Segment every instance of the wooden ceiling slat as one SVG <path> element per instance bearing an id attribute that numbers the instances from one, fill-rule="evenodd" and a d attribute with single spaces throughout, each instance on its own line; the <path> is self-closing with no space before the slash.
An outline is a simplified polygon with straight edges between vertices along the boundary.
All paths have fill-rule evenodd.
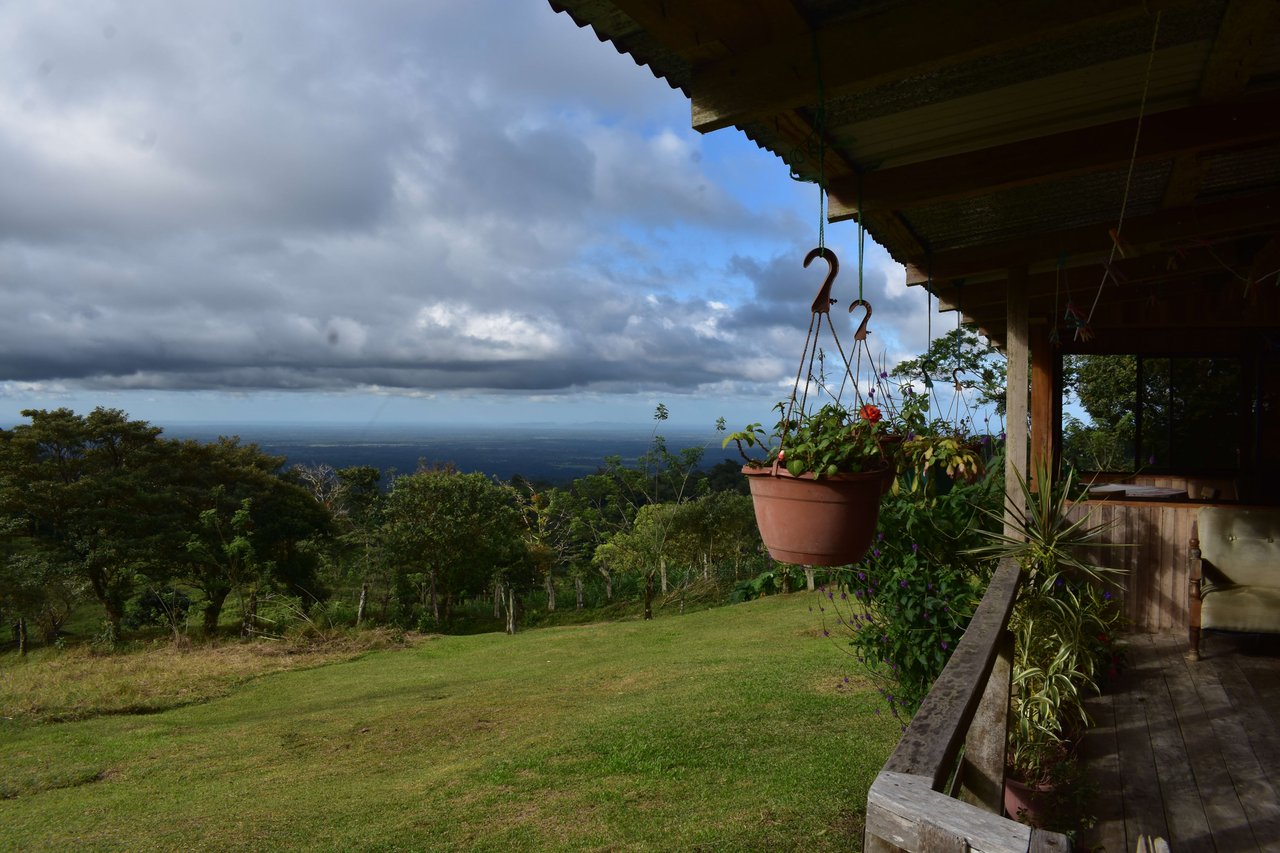
<path id="1" fill-rule="evenodd" d="M 1133 0 L 1077 0 L 1071 3 L 1033 2 L 1011 4 L 989 0 L 959 4 L 948 0 L 920 0 L 881 7 L 868 14 L 832 22 L 817 31 L 817 56 L 821 58 L 823 87 L 826 98 L 838 97 L 908 76 L 931 72 L 955 63 L 1057 37 L 1063 33 L 1149 14 L 1147 4 Z M 818 81 L 813 36 L 806 34 L 781 38 L 734 55 L 696 65 L 690 87 L 693 128 L 704 133 L 815 103 Z"/>
<path id="2" fill-rule="evenodd" d="M 1255 230 L 1280 225 L 1280 190 L 1273 189 L 1245 197 L 1163 210 L 1143 217 L 1132 217 L 1124 222 L 1121 235 L 1125 243 L 1135 247 L 1196 239 L 1207 239 L 1244 230 Z M 1096 251 L 1103 258 L 1110 252 L 1109 230 L 1115 228 L 1115 222 L 1079 227 L 939 253 L 929 257 L 917 257 L 909 260 L 916 268 L 931 270 L 934 280 L 960 278 L 1013 265 L 1030 265 L 1066 254 L 1075 255 Z"/>
<path id="3" fill-rule="evenodd" d="M 856 216 L 860 192 L 863 207 L 869 211 L 908 208 L 921 203 L 972 197 L 999 190 L 1127 165 L 1132 153 L 1136 118 L 1103 125 L 865 174 L 861 177 L 844 177 L 830 183 L 832 222 Z M 1270 92 L 1251 98 L 1174 110 L 1146 117 L 1142 129 L 1139 163 L 1202 150 L 1227 148 L 1280 137 L 1280 93 Z"/>
<path id="4" fill-rule="evenodd" d="M 1250 268 L 1249 260 L 1240 260 L 1232 250 L 1219 247 L 1216 251 L 1205 248 L 1193 249 L 1180 253 L 1165 253 L 1115 262 L 1114 267 L 1122 279 L 1121 289 L 1147 293 L 1150 286 L 1158 286 L 1163 290 L 1183 279 L 1228 271 L 1239 275 Z M 1054 299 L 1062 310 L 1070 294 L 1079 297 L 1097 290 L 1104 269 L 1099 263 L 1060 271 L 1047 271 L 1027 276 L 1026 287 L 1030 300 Z M 1007 292 L 1007 283 L 1003 277 L 987 281 L 967 282 L 959 286 L 949 282 L 934 282 L 933 287 L 942 310 L 955 310 L 962 307 L 969 310 L 993 309 L 1003 305 Z"/>

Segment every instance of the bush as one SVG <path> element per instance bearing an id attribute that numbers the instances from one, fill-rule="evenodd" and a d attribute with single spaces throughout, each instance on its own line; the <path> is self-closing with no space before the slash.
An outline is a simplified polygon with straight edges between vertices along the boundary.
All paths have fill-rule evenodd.
<path id="1" fill-rule="evenodd" d="M 1003 491 L 1002 464 L 988 468 L 996 473 L 971 485 L 960 483 L 932 496 L 906 489 L 885 496 L 881 508 L 877 537 L 872 549 L 858 565 L 841 570 L 834 582 L 823 589 L 824 631 L 847 638 L 852 655 L 880 682 L 880 690 L 893 713 L 905 723 L 914 713 L 958 643 L 989 582 L 994 563 L 965 553 L 983 543 L 981 531 L 987 517 L 980 508 L 1000 508 Z"/>
<path id="2" fill-rule="evenodd" d="M 170 587 L 159 589 L 149 589 L 128 603 L 122 623 L 128 630 L 137 630 L 144 627 L 157 625 L 166 627 L 184 622 L 192 603 L 191 598 L 183 591 Z"/>

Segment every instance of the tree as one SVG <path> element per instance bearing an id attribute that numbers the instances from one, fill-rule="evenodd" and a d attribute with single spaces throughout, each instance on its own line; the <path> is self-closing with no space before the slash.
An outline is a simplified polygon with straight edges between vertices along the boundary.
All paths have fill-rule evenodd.
<path id="1" fill-rule="evenodd" d="M 892 377 L 913 382 L 920 381 L 926 386 L 926 392 L 933 392 L 937 386 L 952 386 L 958 381 L 964 389 L 976 392 L 975 406 L 992 406 L 996 414 L 1003 418 L 1006 411 L 1007 361 L 1003 354 L 981 337 L 974 326 L 962 325 L 931 341 L 926 353 L 916 358 L 902 361 L 891 372 Z"/>
<path id="2" fill-rule="evenodd" d="M 287 472 L 281 474 L 284 458 L 267 454 L 254 444 L 242 444 L 238 438 L 223 437 L 214 442 L 170 442 L 166 445 L 170 474 L 170 526 L 181 535 L 181 549 L 173 558 L 180 577 L 204 594 L 203 631 L 208 635 L 216 634 L 226 599 L 233 593 L 239 601 L 245 634 L 254 630 L 257 593 L 268 588 L 282 589 L 301 598 L 305 606 L 327 594 L 317 579 L 319 560 L 315 542 L 327 539 L 332 529 L 332 513 Z"/>
<path id="3" fill-rule="evenodd" d="M 126 603 L 136 589 L 139 577 L 161 578 L 168 570 L 167 558 L 174 548 L 169 529 L 155 521 L 167 514 L 166 470 L 159 440 L 160 430 L 142 421 L 131 421 L 119 410 L 98 408 L 84 418 L 63 407 L 53 411 L 25 410 L 21 413 L 32 421 L 0 432 L 0 512 L 21 522 L 22 532 L 40 544 L 51 564 L 71 567 L 83 579 L 106 613 L 108 636 L 118 637 Z"/>
<path id="4" fill-rule="evenodd" d="M 461 474 L 449 468 L 420 471 L 395 478 L 386 499 L 383 532 L 390 561 L 395 570 L 400 598 L 429 607 L 432 620 L 438 624 L 448 621 L 454 601 L 463 594 L 475 594 L 485 590 L 496 575 L 519 565 L 525 558 L 523 531 L 513 492 L 478 473 Z"/>
<path id="5" fill-rule="evenodd" d="M 644 620 L 653 619 L 652 603 L 655 595 L 655 575 L 659 574 L 664 580 L 667 576 L 669 543 L 679 511 L 679 504 L 667 503 L 653 503 L 641 507 L 630 530 L 620 531 L 596 549 L 594 561 L 607 565 L 613 570 L 636 573 L 644 581 Z"/>
<path id="6" fill-rule="evenodd" d="M 547 610 L 552 613 L 556 608 L 555 576 L 557 571 L 574 563 L 581 556 L 582 544 L 575 534 L 572 513 L 573 504 L 566 492 L 554 488 L 537 491 L 528 483 L 522 488 L 514 488 L 513 492 L 519 500 L 529 558 L 543 582 L 547 597 Z M 578 601 L 581 608 L 581 591 L 579 578 Z"/>

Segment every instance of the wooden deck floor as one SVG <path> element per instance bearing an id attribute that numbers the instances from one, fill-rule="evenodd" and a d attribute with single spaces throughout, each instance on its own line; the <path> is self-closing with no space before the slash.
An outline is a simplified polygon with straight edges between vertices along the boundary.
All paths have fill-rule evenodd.
<path id="1" fill-rule="evenodd" d="M 1098 724 L 1084 743 L 1085 763 L 1101 794 L 1093 808 L 1099 822 L 1076 849 L 1122 853 L 1135 850 L 1140 833 L 1168 839 L 1173 853 L 1280 851 L 1280 643 L 1212 634 L 1203 645 L 1203 660 L 1186 661 L 1186 635 L 1133 635 L 1128 650 L 1128 666 L 1119 683 L 1091 702 L 1090 710 Z"/>

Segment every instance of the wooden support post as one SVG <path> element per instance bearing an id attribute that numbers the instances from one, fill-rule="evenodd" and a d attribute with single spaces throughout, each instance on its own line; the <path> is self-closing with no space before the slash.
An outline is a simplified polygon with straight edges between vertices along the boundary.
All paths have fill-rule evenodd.
<path id="1" fill-rule="evenodd" d="M 1008 716 L 1012 672 L 1013 636 L 1006 630 L 998 645 L 998 652 L 983 695 L 967 734 L 960 776 L 961 788 L 959 798 L 996 815 L 1002 812 Z"/>
<path id="2" fill-rule="evenodd" d="M 1019 479 L 1026 480 L 1027 468 L 1029 396 L 1029 357 L 1028 312 L 1026 287 L 1027 271 L 1025 267 L 1009 269 L 1007 279 L 1006 351 L 1007 361 L 1006 486 L 1005 534 L 1012 535 L 1016 529 L 1012 523 L 1011 512 L 1014 501 L 1021 502 L 1022 497 L 1018 484 Z"/>
<path id="3" fill-rule="evenodd" d="M 1042 321 L 1030 326 L 1030 369 L 1031 379 L 1030 402 L 1030 468 L 1033 475 L 1043 465 L 1048 465 L 1051 471 L 1054 457 L 1052 439 L 1055 434 L 1054 409 L 1053 401 L 1054 383 L 1053 355 L 1049 340 L 1050 326 Z M 1034 489 L 1041 485 L 1033 482 Z"/>

